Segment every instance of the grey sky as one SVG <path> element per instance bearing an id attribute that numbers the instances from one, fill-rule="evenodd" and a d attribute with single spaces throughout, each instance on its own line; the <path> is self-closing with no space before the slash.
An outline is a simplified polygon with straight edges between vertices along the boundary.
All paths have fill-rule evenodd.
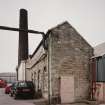
<path id="1" fill-rule="evenodd" d="M 46 32 L 49 29 L 66 20 L 86 39 L 92 46 L 94 46 L 100 43 L 105 42 L 105 0 L 0 0 L 0 25 L 6 26 L 17 27 L 19 26 L 19 10 L 20 8 L 24 8 L 28 10 L 29 28 L 30 29 L 42 31 Z M 9 71 L 7 72 L 14 71 L 17 64 L 18 54 L 18 32 L 13 32 L 0 30 L 0 72 L 4 72 Z M 41 38 L 41 36 L 30 34 L 30 53 L 32 53 L 39 42 Z"/>

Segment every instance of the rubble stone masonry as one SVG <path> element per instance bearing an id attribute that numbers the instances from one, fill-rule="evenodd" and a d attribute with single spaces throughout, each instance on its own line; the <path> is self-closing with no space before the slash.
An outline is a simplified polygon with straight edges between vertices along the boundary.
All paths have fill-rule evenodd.
<path id="1" fill-rule="evenodd" d="M 53 28 L 50 34 L 51 36 L 51 64 L 52 82 L 52 95 L 56 96 L 57 95 L 61 93 L 59 93 L 60 88 L 60 84 L 59 83 L 61 82 L 60 79 L 62 76 L 74 76 L 74 99 L 77 100 L 85 99 L 89 98 L 89 94 L 90 88 L 89 90 L 90 84 L 90 76 L 91 74 L 89 70 L 89 59 L 92 57 L 93 53 L 93 48 L 84 40 L 82 36 L 78 35 L 80 34 L 68 23 L 66 22 L 62 24 L 57 26 L 58 27 Z"/>
<path id="2" fill-rule="evenodd" d="M 74 82 L 74 86 L 71 86 L 71 87 L 74 91 L 73 96 L 70 97 L 73 97 L 74 101 L 77 100 L 87 99 L 89 98 L 90 86 L 90 79 L 91 73 L 89 69 L 89 59 L 92 57 L 93 53 L 93 49 L 81 35 L 67 22 L 65 22 L 48 31 L 46 41 L 48 43 L 49 49 L 45 51 L 44 50 L 43 45 L 40 46 L 38 50 L 34 55 L 27 63 L 27 68 L 28 73 L 31 72 L 31 74 L 29 78 L 35 82 L 36 86 L 36 88 L 40 88 L 42 91 L 44 95 L 45 91 L 48 95 L 48 65 L 49 65 L 51 73 L 51 96 L 55 98 L 55 97 L 61 99 L 61 88 L 62 77 L 64 76 L 71 77 L 72 75 Z M 68 81 L 67 80 L 68 84 L 72 83 L 73 85 L 73 82 Z M 50 57 L 50 61 L 48 63 L 48 57 Z M 45 57 L 42 55 L 46 55 Z M 66 83 L 65 86 L 67 86 Z"/>

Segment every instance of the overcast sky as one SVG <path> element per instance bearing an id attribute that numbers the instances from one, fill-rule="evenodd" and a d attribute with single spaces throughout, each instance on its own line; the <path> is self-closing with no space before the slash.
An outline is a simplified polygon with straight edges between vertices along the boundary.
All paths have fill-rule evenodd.
<path id="1" fill-rule="evenodd" d="M 42 31 L 46 32 L 49 29 L 61 23 L 66 20 L 93 46 L 95 46 L 101 43 L 105 42 L 105 0 L 0 0 L 0 26 L 4 26 L 19 27 L 19 9 L 22 8 L 27 9 L 28 11 L 28 15 L 29 29 L 37 30 L 38 31 Z M 15 72 L 16 64 L 17 66 L 18 52 L 18 32 L 12 32 L 8 31 L 0 30 L 0 72 Z M 30 54 L 33 52 L 41 39 L 41 35 L 37 35 L 29 34 L 29 50 Z"/>

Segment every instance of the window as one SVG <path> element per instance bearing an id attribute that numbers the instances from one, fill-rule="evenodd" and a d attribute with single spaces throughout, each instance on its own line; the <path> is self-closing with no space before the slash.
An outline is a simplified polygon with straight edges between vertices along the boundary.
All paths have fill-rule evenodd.
<path id="1" fill-rule="evenodd" d="M 38 72 L 38 89 L 40 88 L 39 85 L 40 85 L 39 81 L 40 83 L 40 69 Z"/>
<path id="2" fill-rule="evenodd" d="M 33 72 L 31 75 L 31 79 L 33 82 Z"/>

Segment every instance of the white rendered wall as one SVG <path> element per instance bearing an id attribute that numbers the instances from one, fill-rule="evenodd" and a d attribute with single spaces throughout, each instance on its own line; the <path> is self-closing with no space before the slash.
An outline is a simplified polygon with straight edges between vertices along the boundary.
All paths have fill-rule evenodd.
<path id="1" fill-rule="evenodd" d="M 21 63 L 18 70 L 18 80 L 25 80 L 25 61 L 21 61 Z"/>

